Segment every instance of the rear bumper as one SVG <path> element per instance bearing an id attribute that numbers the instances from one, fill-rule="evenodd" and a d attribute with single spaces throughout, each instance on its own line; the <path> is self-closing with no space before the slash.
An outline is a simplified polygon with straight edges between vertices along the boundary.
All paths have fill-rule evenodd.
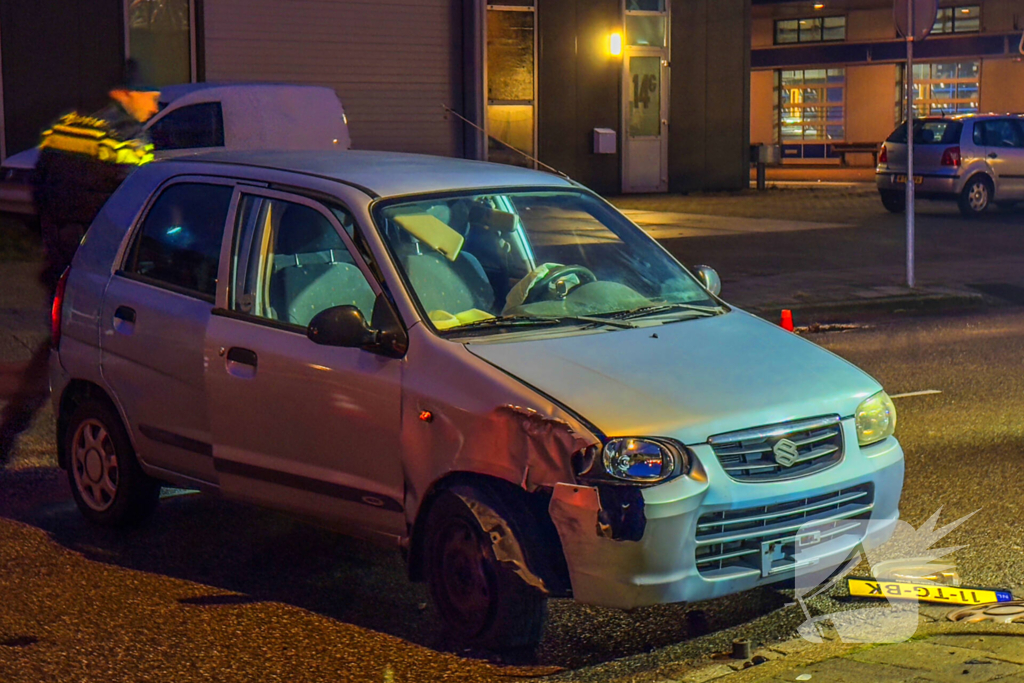
<path id="1" fill-rule="evenodd" d="M 737 484 L 709 465 L 705 481 L 698 476 L 683 477 L 643 491 L 645 530 L 638 542 L 601 537 L 596 510 L 588 510 L 587 487 L 559 485 L 552 500 L 551 515 L 559 531 L 570 572 L 574 598 L 579 602 L 626 609 L 644 605 L 699 601 L 723 596 L 796 577 L 796 569 L 772 570 L 768 576 L 752 566 L 736 566 L 721 570 L 697 569 L 698 521 L 705 514 L 724 511 L 744 511 L 760 507 L 772 508 L 857 487 L 873 489 L 869 524 L 865 519 L 857 531 L 838 535 L 797 552 L 796 557 L 819 568 L 839 565 L 862 544 L 871 547 L 888 539 L 899 516 L 898 507 L 903 483 L 904 467 L 902 448 L 894 438 L 862 451 L 854 448 L 840 465 L 818 474 L 778 484 Z M 856 443 L 856 434 L 847 432 L 847 443 Z M 748 563 L 755 567 L 763 561 L 757 555 Z M 698 453 L 702 461 L 715 457 L 710 453 Z"/>
<path id="2" fill-rule="evenodd" d="M 916 196 L 926 199 L 957 199 L 964 185 L 964 179 L 958 175 L 914 174 L 922 180 L 916 184 Z M 906 182 L 897 182 L 897 177 L 906 174 L 889 171 L 876 171 L 876 185 L 880 192 L 905 192 Z"/>

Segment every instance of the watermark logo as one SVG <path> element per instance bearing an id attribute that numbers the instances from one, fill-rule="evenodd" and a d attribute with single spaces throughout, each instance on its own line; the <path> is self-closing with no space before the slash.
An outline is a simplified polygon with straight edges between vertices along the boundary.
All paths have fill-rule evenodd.
<path id="1" fill-rule="evenodd" d="M 949 556 L 965 546 L 933 547 L 938 542 L 973 516 L 975 511 L 947 525 L 936 528 L 941 508 L 917 529 L 902 520 L 845 520 L 807 523 L 794 537 L 793 552 L 796 603 L 804 613 L 805 620 L 798 630 L 801 636 L 810 642 L 821 643 L 823 634 L 833 628 L 844 643 L 894 643 L 906 641 L 915 635 L 918 625 L 919 596 L 931 586 L 947 587 L 941 580 L 956 569 Z M 871 606 L 813 616 L 808 602 L 833 588 L 858 569 L 878 580 L 890 578 L 913 578 L 906 590 L 878 590 L 878 602 Z"/>

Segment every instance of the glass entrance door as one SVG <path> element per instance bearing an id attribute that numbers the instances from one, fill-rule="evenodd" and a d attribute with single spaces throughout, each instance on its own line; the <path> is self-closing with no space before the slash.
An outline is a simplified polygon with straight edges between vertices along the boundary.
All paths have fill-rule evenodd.
<path id="1" fill-rule="evenodd" d="M 668 140 L 669 16 L 667 0 L 625 0 L 625 37 L 623 87 L 623 128 L 625 135 L 623 150 L 623 192 L 665 192 L 668 188 L 668 169 L 667 158 Z"/>

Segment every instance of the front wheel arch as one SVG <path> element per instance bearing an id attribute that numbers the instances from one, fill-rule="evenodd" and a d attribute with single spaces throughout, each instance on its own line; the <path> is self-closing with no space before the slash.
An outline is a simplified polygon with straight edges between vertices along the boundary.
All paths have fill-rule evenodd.
<path id="1" fill-rule="evenodd" d="M 507 481 L 484 475 L 466 472 L 454 472 L 435 482 L 421 504 L 411 531 L 407 557 L 409 578 L 414 581 L 425 581 L 424 544 L 426 536 L 426 521 L 429 517 L 431 507 L 440 494 L 455 489 L 479 490 L 485 496 L 495 501 L 510 518 L 513 534 L 523 551 L 529 571 L 543 580 L 550 596 L 555 597 L 570 596 L 571 588 L 568 570 L 558 533 L 547 511 L 550 500 L 550 491 L 541 490 L 531 493 Z"/>

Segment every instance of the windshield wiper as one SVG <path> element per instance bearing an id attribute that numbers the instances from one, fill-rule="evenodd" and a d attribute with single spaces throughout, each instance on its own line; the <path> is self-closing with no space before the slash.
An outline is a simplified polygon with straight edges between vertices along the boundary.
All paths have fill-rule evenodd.
<path id="1" fill-rule="evenodd" d="M 483 329 L 497 327 L 553 326 L 568 322 L 585 323 L 589 325 L 605 325 L 624 329 L 635 328 L 634 324 L 628 322 L 598 317 L 584 316 L 547 316 L 525 315 L 509 315 L 484 319 L 449 328 L 443 332 L 454 332 L 477 329 Z"/>
<path id="2" fill-rule="evenodd" d="M 627 320 L 641 317 L 652 316 L 677 311 L 685 311 L 697 314 L 700 317 L 711 317 L 719 314 L 723 312 L 724 308 L 720 306 L 712 307 L 695 305 L 680 303 L 670 303 L 666 304 L 653 305 L 627 311 L 618 312 L 609 316 L 618 320 Z"/>

